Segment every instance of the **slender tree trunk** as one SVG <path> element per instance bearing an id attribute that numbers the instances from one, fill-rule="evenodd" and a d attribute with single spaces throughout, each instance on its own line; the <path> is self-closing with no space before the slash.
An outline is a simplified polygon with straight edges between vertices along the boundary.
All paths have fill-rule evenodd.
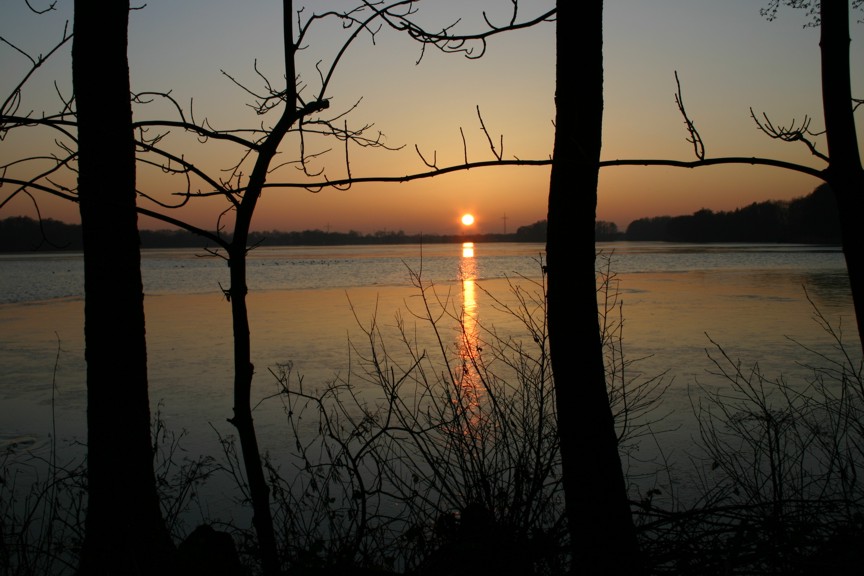
<path id="1" fill-rule="evenodd" d="M 231 421 L 238 431 L 253 510 L 253 523 L 258 540 L 263 573 L 267 576 L 280 574 L 280 568 L 270 502 L 270 490 L 266 480 L 251 411 L 251 386 L 255 369 L 251 361 L 251 346 L 247 302 L 245 240 L 243 244 L 229 256 L 231 285 L 230 291 L 233 326 L 234 356 L 234 416 Z M 236 233 L 232 246 L 237 247 Z"/>
<path id="2" fill-rule="evenodd" d="M 821 18 L 821 56 L 823 103 L 829 156 L 828 182 L 835 194 L 840 215 L 842 244 L 851 287 L 859 337 L 864 351 L 864 221 L 864 178 L 856 132 L 851 89 L 850 67 L 849 0 L 822 0 L 820 4 Z"/>
<path id="3" fill-rule="evenodd" d="M 88 502 L 79 574 L 173 574 L 173 546 L 162 519 L 155 484 L 151 444 L 144 314 L 135 185 L 135 157 L 126 48 L 129 1 L 101 3 L 75 0 L 73 55 L 73 81 L 78 122 L 78 187 L 84 246 L 85 286 L 85 337 L 87 369 L 88 477 Z"/>
<path id="4" fill-rule="evenodd" d="M 548 326 L 562 456 L 566 513 L 572 541 L 573 571 L 586 574 L 635 574 L 638 566 L 638 550 L 617 445 L 614 423 L 608 399 L 599 326 L 595 272 L 595 252 L 594 233 L 603 111 L 602 0 L 577 3 L 566 0 L 557 1 L 556 131 L 549 193 L 547 251 L 547 282 Z"/>
<path id="5" fill-rule="evenodd" d="M 251 387 L 255 369 L 251 361 L 251 347 L 247 300 L 247 242 L 252 219 L 266 179 L 270 164 L 288 130 L 298 118 L 295 76 L 293 33 L 293 4 L 291 0 L 283 0 L 283 34 L 286 80 L 285 107 L 279 120 L 261 145 L 243 198 L 236 210 L 235 228 L 229 252 L 231 286 L 230 291 L 233 325 L 234 351 L 234 416 L 231 421 L 238 431 L 253 510 L 253 523 L 258 540 L 264 576 L 276 576 L 281 572 L 270 501 L 270 490 L 265 476 L 251 410 Z"/>

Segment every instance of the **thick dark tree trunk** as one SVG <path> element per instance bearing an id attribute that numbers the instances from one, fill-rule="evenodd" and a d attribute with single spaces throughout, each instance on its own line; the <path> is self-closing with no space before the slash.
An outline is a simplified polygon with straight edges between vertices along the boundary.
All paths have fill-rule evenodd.
<path id="1" fill-rule="evenodd" d="M 155 485 L 151 443 L 144 316 L 135 185 L 135 157 L 126 48 L 129 1 L 101 3 L 75 0 L 73 75 L 78 124 L 79 197 L 84 247 L 85 283 L 85 332 L 88 402 L 88 505 L 79 574 L 173 574 L 173 546 L 162 519 Z"/>
<path id="2" fill-rule="evenodd" d="M 864 220 L 864 178 L 856 132 L 851 91 L 850 65 L 849 4 L 847 0 L 821 0 L 821 56 L 823 103 L 829 157 L 828 182 L 835 194 L 840 215 L 842 244 L 851 286 L 859 336 L 864 350 Z"/>
<path id="3" fill-rule="evenodd" d="M 556 129 L 549 195 L 547 245 L 548 326 L 561 444 L 566 512 L 572 540 L 574 572 L 589 574 L 638 574 L 638 550 L 617 445 L 617 441 L 607 393 L 597 305 L 594 234 L 603 110 L 602 1 L 577 2 L 558 0 L 557 15 Z"/>

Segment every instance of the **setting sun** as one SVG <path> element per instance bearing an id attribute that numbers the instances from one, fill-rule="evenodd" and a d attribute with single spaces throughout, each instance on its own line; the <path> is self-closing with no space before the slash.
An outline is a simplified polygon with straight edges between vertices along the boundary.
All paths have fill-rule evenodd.
<path id="1" fill-rule="evenodd" d="M 461 217 L 461 221 L 463 225 L 468 226 L 472 225 L 475 221 L 474 215 L 470 214 L 465 214 Z"/>

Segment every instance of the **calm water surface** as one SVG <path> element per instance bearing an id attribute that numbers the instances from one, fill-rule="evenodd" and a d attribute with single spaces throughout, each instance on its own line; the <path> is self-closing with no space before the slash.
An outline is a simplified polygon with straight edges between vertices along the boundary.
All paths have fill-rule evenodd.
<path id="1" fill-rule="evenodd" d="M 629 371 L 636 380 L 663 373 L 671 384 L 663 408 L 670 413 L 667 452 L 682 457 L 692 444 L 693 433 L 689 395 L 695 385 L 722 386 L 705 351 L 715 350 L 712 339 L 746 367 L 758 362 L 764 373 L 806 377 L 804 346 L 831 354 L 832 342 L 814 321 L 811 301 L 834 325 L 843 329 L 851 350 L 860 355 L 842 253 L 833 247 L 774 245 L 696 245 L 653 243 L 615 243 L 600 246 L 610 258 L 616 288 L 623 303 L 625 354 L 640 359 Z M 251 252 L 249 270 L 255 402 L 262 401 L 255 414 L 263 449 L 277 455 L 290 446 L 279 401 L 263 399 L 276 391 L 276 382 L 267 369 L 291 361 L 307 387 L 321 387 L 349 370 L 349 341 L 362 344 L 362 329 L 376 319 L 394 339 L 397 313 L 413 328 L 421 301 L 415 275 L 435 287 L 433 298 L 457 315 L 464 305 L 482 322 L 517 338 L 527 338 L 518 321 L 499 310 L 492 298 L 512 301 L 508 281 L 538 292 L 542 244 L 479 244 L 469 256 L 460 245 L 359 247 L 265 247 Z M 0 448 L 14 444 L 19 452 L 44 450 L 52 431 L 67 442 L 85 439 L 85 367 L 83 357 L 83 268 L 80 254 L 0 255 Z M 231 368 L 230 309 L 220 291 L 229 284 L 226 262 L 196 250 L 144 251 L 142 267 L 145 282 L 151 398 L 171 428 L 188 430 L 185 446 L 191 452 L 218 453 L 215 430 L 231 435 Z M 417 323 L 419 340 L 431 339 L 423 324 Z M 453 346 L 459 340 L 454 325 L 450 329 Z"/>
<path id="2" fill-rule="evenodd" d="M 451 282 L 458 280 L 462 250 L 461 245 L 444 245 L 304 247 L 259 247 L 248 255 L 248 279 L 250 291 L 269 290 L 311 290 L 376 286 L 404 286 L 410 284 L 409 270 L 420 274 L 428 281 Z M 0 304 L 33 302 L 64 298 L 81 298 L 83 294 L 83 262 L 80 253 L 0 255 Z M 142 271 L 146 294 L 151 295 L 211 293 L 228 286 L 228 268 L 224 259 L 205 252 L 188 249 L 146 250 L 142 252 Z M 539 271 L 538 259 L 544 250 L 543 244 L 491 244 L 476 252 L 476 281 L 515 275 L 537 275 Z"/>

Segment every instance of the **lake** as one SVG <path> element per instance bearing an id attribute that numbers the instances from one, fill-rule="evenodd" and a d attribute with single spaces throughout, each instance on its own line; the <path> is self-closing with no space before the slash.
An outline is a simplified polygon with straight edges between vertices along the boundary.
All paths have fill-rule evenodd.
<path id="1" fill-rule="evenodd" d="M 662 374 L 669 386 L 661 410 L 669 415 L 658 428 L 673 430 L 659 437 L 668 457 L 683 459 L 693 450 L 694 431 L 690 398 L 697 386 L 724 386 L 705 350 L 717 352 L 712 340 L 745 368 L 758 362 L 763 373 L 805 379 L 816 353 L 834 354 L 834 343 L 814 320 L 814 305 L 843 334 L 854 357 L 861 357 L 842 253 L 835 247 L 800 245 L 698 245 L 655 243 L 600 243 L 601 253 L 609 257 L 616 292 L 622 304 L 624 353 L 637 361 L 628 367 L 629 376 L 639 380 Z M 275 247 L 254 249 L 249 260 L 249 301 L 254 365 L 253 402 L 261 447 L 277 458 L 293 445 L 285 427 L 282 403 L 269 397 L 278 391 L 278 382 L 267 370 L 290 362 L 308 389 L 320 388 L 350 372 L 351 343 L 364 348 L 363 329 L 375 320 L 397 347 L 400 324 L 424 346 L 436 344 L 427 326 L 415 317 L 424 311 L 416 276 L 428 287 L 427 301 L 457 317 L 463 312 L 505 337 L 530 338 L 519 321 L 501 308 L 514 302 L 511 284 L 540 295 L 542 244 L 478 244 L 469 251 L 461 245 Z M 83 266 L 80 254 L 0 254 L 0 449 L 14 447 L 17 455 L 43 454 L 53 434 L 74 454 L 76 440 L 86 441 L 83 336 Z M 182 445 L 191 453 L 219 453 L 217 434 L 230 435 L 232 367 L 230 309 L 220 289 L 229 285 L 226 262 L 203 251 L 179 249 L 143 251 L 151 403 L 171 429 L 188 431 Z M 458 323 L 445 314 L 439 325 L 447 345 L 458 346 Z M 653 446 L 644 446 L 644 457 L 655 454 Z"/>

